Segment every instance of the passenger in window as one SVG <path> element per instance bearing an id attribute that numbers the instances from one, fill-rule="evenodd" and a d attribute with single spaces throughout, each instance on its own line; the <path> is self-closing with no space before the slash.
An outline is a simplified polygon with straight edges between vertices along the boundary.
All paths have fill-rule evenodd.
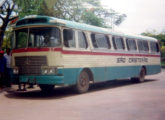
<path id="1" fill-rule="evenodd" d="M 50 37 L 47 33 L 44 38 L 44 45 L 42 45 L 46 47 L 50 46 Z"/>

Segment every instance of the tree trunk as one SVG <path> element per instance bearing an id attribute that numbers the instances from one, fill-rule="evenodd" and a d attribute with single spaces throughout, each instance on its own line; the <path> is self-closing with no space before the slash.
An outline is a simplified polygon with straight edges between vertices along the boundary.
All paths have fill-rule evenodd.
<path id="1" fill-rule="evenodd" d="M 2 26 L 0 28 L 0 51 L 2 49 L 2 45 L 4 37 L 5 31 L 7 27 L 8 23 L 13 19 L 10 19 L 11 14 L 14 8 L 15 4 L 10 4 L 10 2 L 6 0 L 5 3 L 6 1 L 5 8 L 4 6 L 5 12 L 6 14 L 1 15 L 0 13 L 0 17 L 2 20 Z M 1 8 L 2 10 L 2 5 Z"/>
<path id="2" fill-rule="evenodd" d="M 2 47 L 4 37 L 5 31 L 9 22 L 10 21 L 5 21 L 0 29 L 0 49 L 1 51 Z"/>

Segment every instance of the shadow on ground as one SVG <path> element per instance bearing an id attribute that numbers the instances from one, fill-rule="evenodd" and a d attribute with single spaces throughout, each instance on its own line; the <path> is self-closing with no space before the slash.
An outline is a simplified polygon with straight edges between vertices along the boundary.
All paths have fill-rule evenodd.
<path id="1" fill-rule="evenodd" d="M 40 100 L 57 99 L 62 99 L 60 98 L 75 96 L 80 95 L 84 95 L 82 94 L 76 94 L 76 93 L 73 88 L 74 87 L 58 87 L 60 88 L 56 88 L 52 91 L 48 93 L 45 93 L 39 90 L 30 91 L 24 92 L 11 91 L 7 92 L 8 93 L 4 95 L 7 97 L 13 99 L 25 99 Z M 92 84 L 91 83 L 90 88 L 88 92 L 84 94 L 88 94 L 93 92 L 97 92 L 97 91 L 117 88 L 120 89 L 120 87 L 128 86 L 130 85 L 134 85 L 145 84 L 145 83 L 157 81 L 158 80 L 152 79 L 148 79 L 143 83 L 133 83 L 129 80 L 115 80 L 111 81 L 103 82 Z"/>

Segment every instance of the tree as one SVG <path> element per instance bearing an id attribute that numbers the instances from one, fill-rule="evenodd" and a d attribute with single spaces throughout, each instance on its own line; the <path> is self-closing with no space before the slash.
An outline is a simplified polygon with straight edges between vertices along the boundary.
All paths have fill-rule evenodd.
<path id="1" fill-rule="evenodd" d="M 38 12 L 41 7 L 41 5 L 40 7 L 41 3 L 45 0 L 13 0 L 16 6 L 15 12 L 19 15 L 20 18 L 25 17 L 23 16 L 38 14 Z"/>
<path id="2" fill-rule="evenodd" d="M 4 36 L 8 23 L 16 17 L 11 17 L 12 13 L 14 9 L 15 5 L 11 0 L 4 0 L 1 2 L 0 11 L 0 18 L 2 22 L 2 24 L 0 28 L 0 49 L 2 49 L 1 46 L 2 48 L 2 44 L 3 42 Z"/>
<path id="3" fill-rule="evenodd" d="M 100 0 L 75 0 L 74 2 L 71 0 L 39 0 L 41 1 L 35 0 L 15 0 L 19 8 L 19 15 L 22 17 L 31 14 L 43 15 L 52 16 L 59 18 L 85 23 L 97 26 L 106 27 L 113 24 L 118 25 L 123 21 L 126 16 L 125 14 L 119 14 L 113 10 L 108 10 L 103 8 L 100 3 Z M 37 7 L 36 5 L 37 3 Z"/>
<path id="4" fill-rule="evenodd" d="M 38 10 L 38 15 L 44 15 L 51 16 L 55 16 L 54 5 L 56 4 L 57 0 L 42 0 L 41 5 L 40 3 L 40 8 Z"/>
<path id="5" fill-rule="evenodd" d="M 145 36 L 153 37 L 159 40 L 161 44 L 161 46 L 165 46 L 165 33 L 161 32 L 162 33 L 155 33 L 149 32 L 145 32 L 141 34 Z"/>
<path id="6" fill-rule="evenodd" d="M 165 46 L 163 46 L 161 47 L 162 57 L 165 57 Z"/>
<path id="7" fill-rule="evenodd" d="M 39 15 L 44 15 L 53 16 L 59 18 L 70 20 L 79 21 L 81 15 L 80 13 L 80 9 L 81 7 L 80 8 L 81 3 L 80 5 L 80 0 L 75 0 L 74 2 L 71 0 L 66 0 L 68 1 L 64 0 L 43 0 L 41 4 L 41 6 L 38 12 Z"/>
<path id="8" fill-rule="evenodd" d="M 142 35 L 156 38 L 157 39 L 160 41 L 161 53 L 162 57 L 165 57 L 165 33 L 164 32 L 158 33 L 154 31 L 152 32 L 146 32 L 142 33 Z"/>
<path id="9" fill-rule="evenodd" d="M 89 24 L 101 27 L 104 27 L 105 23 L 103 19 L 94 14 L 93 11 L 87 11 L 87 10 L 83 13 L 82 18 L 83 22 Z"/>
<path id="10" fill-rule="evenodd" d="M 8 28 L 5 32 L 5 36 L 3 41 L 2 48 L 11 48 L 11 42 L 13 39 L 13 33 L 11 27 L 9 30 Z"/>
<path id="11" fill-rule="evenodd" d="M 19 15 L 19 18 L 21 18 L 28 15 L 34 15 L 32 14 L 42 15 L 53 16 L 59 18 L 70 20 L 78 22 L 85 23 L 97 26 L 104 27 L 111 27 L 108 25 L 118 25 L 123 21 L 126 16 L 125 14 L 119 14 L 113 10 L 108 10 L 103 8 L 100 3 L 100 0 L 75 0 L 74 2 L 71 0 L 1 0 L 0 5 L 0 18 L 2 22 L 2 24 L 0 28 L 0 50 L 1 48 L 5 32 L 8 24 L 11 20 L 15 19 L 15 17 L 10 17 L 14 15 Z"/>

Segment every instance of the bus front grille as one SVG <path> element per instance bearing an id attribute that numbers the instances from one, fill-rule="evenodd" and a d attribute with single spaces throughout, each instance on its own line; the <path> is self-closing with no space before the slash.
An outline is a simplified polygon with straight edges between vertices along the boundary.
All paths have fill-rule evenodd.
<path id="1" fill-rule="evenodd" d="M 15 57 L 15 64 L 19 69 L 19 74 L 22 75 L 37 75 L 41 74 L 41 66 L 47 66 L 47 60 L 46 56 L 24 56 L 20 57 Z"/>

